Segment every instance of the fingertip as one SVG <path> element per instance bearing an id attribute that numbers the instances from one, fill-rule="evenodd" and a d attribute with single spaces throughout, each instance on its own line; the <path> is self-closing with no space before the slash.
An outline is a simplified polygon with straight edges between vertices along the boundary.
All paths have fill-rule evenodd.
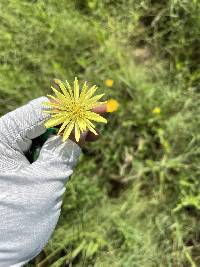
<path id="1" fill-rule="evenodd" d="M 108 112 L 107 111 L 107 105 L 105 104 L 103 104 L 91 110 L 94 112 L 99 114 L 104 113 Z"/>

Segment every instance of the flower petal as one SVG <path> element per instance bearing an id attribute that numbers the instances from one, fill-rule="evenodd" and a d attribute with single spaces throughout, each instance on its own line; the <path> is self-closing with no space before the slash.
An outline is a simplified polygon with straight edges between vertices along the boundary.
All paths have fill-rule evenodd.
<path id="1" fill-rule="evenodd" d="M 85 120 L 86 124 L 88 124 L 94 128 L 95 128 L 95 126 L 90 120 L 86 119 Z"/>
<path id="2" fill-rule="evenodd" d="M 78 120 L 78 125 L 80 129 L 82 132 L 86 130 L 86 123 L 83 119 L 79 119 L 81 120 Z"/>
<path id="3" fill-rule="evenodd" d="M 53 113 L 52 118 L 56 118 L 63 117 L 63 115 L 66 119 L 68 116 L 68 112 L 64 111 L 60 111 L 58 112 L 56 113 L 58 114 L 54 114 Z"/>
<path id="4" fill-rule="evenodd" d="M 107 120 L 98 114 L 94 112 L 88 111 L 86 111 L 86 115 L 87 119 L 98 122 L 107 123 Z"/>
<path id="5" fill-rule="evenodd" d="M 51 110 L 43 110 L 44 113 L 53 114 L 55 114 L 59 113 L 59 110 L 55 110 L 49 109 Z"/>
<path id="6" fill-rule="evenodd" d="M 95 126 L 90 120 L 86 119 L 84 119 L 84 121 L 86 125 L 87 128 L 96 135 L 98 135 L 98 133 L 94 130 Z"/>
<path id="7" fill-rule="evenodd" d="M 72 131 L 74 126 L 74 122 L 70 122 L 66 128 L 63 135 L 63 141 L 66 141 L 70 135 Z"/>
<path id="8" fill-rule="evenodd" d="M 75 138 L 77 142 L 79 141 L 80 137 L 80 130 L 78 125 L 76 123 L 75 125 Z"/>
<path id="9" fill-rule="evenodd" d="M 54 96 L 48 94 L 47 97 L 52 99 L 53 101 L 54 99 L 54 103 L 60 103 L 60 100 Z"/>
<path id="10" fill-rule="evenodd" d="M 96 135 L 98 135 L 98 134 L 92 126 L 88 123 L 87 126 L 90 131 Z"/>
<path id="11" fill-rule="evenodd" d="M 66 118 L 66 119 L 62 125 L 61 126 L 57 134 L 59 135 L 65 128 L 69 123 L 70 121 L 70 119 Z"/>
<path id="12" fill-rule="evenodd" d="M 90 109 L 91 106 L 92 108 L 94 104 L 101 98 L 106 94 L 99 94 L 101 95 L 97 95 L 91 98 L 86 102 L 85 107 L 88 109 Z"/>
<path id="13" fill-rule="evenodd" d="M 96 90 L 99 88 L 95 85 L 91 87 L 86 94 L 84 100 L 85 98 L 85 100 L 90 98 L 96 91 Z"/>
<path id="14" fill-rule="evenodd" d="M 46 107 L 51 107 L 58 108 L 59 106 L 60 105 L 55 103 L 49 102 L 43 102 L 42 105 Z"/>
<path id="15" fill-rule="evenodd" d="M 65 116 L 64 116 L 60 118 L 53 118 L 49 119 L 46 123 L 45 121 L 45 124 L 44 124 L 46 128 L 48 128 L 56 126 L 60 124 L 65 121 Z"/>
<path id="16" fill-rule="evenodd" d="M 73 93 L 70 85 L 66 79 L 67 88 L 69 93 L 71 97 L 72 99 L 73 97 Z"/>
<path id="17" fill-rule="evenodd" d="M 81 102 L 84 98 L 88 90 L 87 82 L 85 82 L 82 89 L 79 100 Z"/>
<path id="18" fill-rule="evenodd" d="M 64 84 L 58 79 L 54 79 L 54 81 L 59 87 L 63 93 L 65 97 L 69 100 L 71 99 L 70 95 L 67 90 Z"/>
<path id="19" fill-rule="evenodd" d="M 52 89 L 59 100 L 63 103 L 64 102 L 65 104 L 66 100 L 65 96 L 52 86 L 51 87 Z"/>
<path id="20" fill-rule="evenodd" d="M 74 84 L 74 99 L 77 100 L 78 100 L 79 96 L 79 86 L 77 77 L 75 77 Z"/>

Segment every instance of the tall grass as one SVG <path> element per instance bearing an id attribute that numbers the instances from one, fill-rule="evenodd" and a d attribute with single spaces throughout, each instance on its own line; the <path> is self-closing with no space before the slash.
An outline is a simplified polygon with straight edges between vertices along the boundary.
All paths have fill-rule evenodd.
<path id="1" fill-rule="evenodd" d="M 200 108 L 199 93 L 199 66 L 198 49 L 200 26 L 198 1 L 119 1 L 98 1 L 94 0 L 76 1 L 8 1 L 2 0 L 0 4 L 1 34 L 0 51 L 1 62 L 0 69 L 0 92 L 1 100 L 0 113 L 3 114 L 34 98 L 47 93 L 53 78 L 73 80 L 75 74 L 82 80 L 87 80 L 98 85 L 110 97 L 116 98 L 121 103 L 119 112 L 109 117 L 109 124 L 103 128 L 101 140 L 93 144 L 88 144 L 83 150 L 83 154 L 71 180 L 67 185 L 67 189 L 63 200 L 62 213 L 56 231 L 42 253 L 27 266 L 47 266 L 56 267 L 60 266 L 131 267 L 200 266 L 199 243 L 200 232 L 198 227 L 200 207 L 199 155 L 200 125 L 198 117 Z M 109 88 L 103 83 L 108 77 L 114 80 L 114 86 Z M 159 108 L 161 112 L 153 113 L 154 108 Z"/>

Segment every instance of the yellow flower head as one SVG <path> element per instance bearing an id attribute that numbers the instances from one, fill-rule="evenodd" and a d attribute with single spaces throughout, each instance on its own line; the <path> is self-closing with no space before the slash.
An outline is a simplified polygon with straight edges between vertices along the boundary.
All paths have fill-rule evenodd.
<path id="1" fill-rule="evenodd" d="M 118 110 L 119 104 L 116 100 L 112 99 L 111 99 L 107 101 L 106 104 L 106 111 L 109 112 L 113 112 Z"/>
<path id="2" fill-rule="evenodd" d="M 155 107 L 152 111 L 153 114 L 160 114 L 161 113 L 161 109 L 159 107 Z"/>
<path id="3" fill-rule="evenodd" d="M 56 79 L 54 81 L 59 87 L 61 89 L 62 93 L 57 90 L 53 87 L 51 87 L 56 96 L 48 95 L 47 96 L 52 99 L 52 102 L 44 102 L 43 104 L 52 109 L 43 111 L 52 115 L 50 119 L 45 123 L 45 127 L 48 128 L 56 126 L 62 124 L 58 132 L 58 136 L 64 129 L 63 137 L 63 141 L 67 140 L 71 133 L 74 128 L 75 132 L 75 138 L 78 143 L 80 138 L 80 134 L 88 129 L 96 135 L 95 126 L 91 121 L 107 123 L 107 120 L 98 114 L 90 110 L 104 103 L 99 101 L 104 94 L 93 96 L 97 89 L 95 85 L 90 88 L 89 89 L 85 81 L 81 93 L 79 89 L 79 85 L 76 77 L 74 81 L 74 86 L 73 90 L 66 80 L 66 87 L 60 80 Z"/>
<path id="4" fill-rule="evenodd" d="M 108 87 L 112 87 L 114 82 L 112 79 L 106 79 L 105 81 L 105 85 Z"/>

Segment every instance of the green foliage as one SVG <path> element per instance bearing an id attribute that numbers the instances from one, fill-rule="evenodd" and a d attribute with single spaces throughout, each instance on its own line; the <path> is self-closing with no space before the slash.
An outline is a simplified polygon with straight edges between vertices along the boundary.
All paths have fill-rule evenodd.
<path id="1" fill-rule="evenodd" d="M 109 124 L 102 129 L 102 137 L 100 141 L 87 145 L 71 180 L 67 185 L 60 219 L 54 234 L 42 253 L 26 266 L 50 267 L 60 266 L 133 267 L 199 266 L 199 237 L 200 201 L 199 158 L 200 124 L 199 120 L 200 102 L 198 88 L 200 62 L 198 49 L 200 28 L 199 9 L 199 1 L 191 0 L 177 1 L 121 0 L 49 1 L 9 1 L 1 0 L 0 5 L 0 18 L 2 22 L 0 28 L 0 55 L 1 59 L 0 70 L 0 94 L 1 98 L 0 115 L 5 113 L 32 99 L 47 93 L 53 78 L 73 80 L 75 75 L 81 80 L 87 80 L 103 89 L 109 97 L 115 98 L 121 103 L 119 112 L 109 116 Z M 103 82 L 108 78 L 114 79 L 114 86 L 108 89 Z M 151 111 L 157 107 L 161 109 L 156 115 Z"/>

